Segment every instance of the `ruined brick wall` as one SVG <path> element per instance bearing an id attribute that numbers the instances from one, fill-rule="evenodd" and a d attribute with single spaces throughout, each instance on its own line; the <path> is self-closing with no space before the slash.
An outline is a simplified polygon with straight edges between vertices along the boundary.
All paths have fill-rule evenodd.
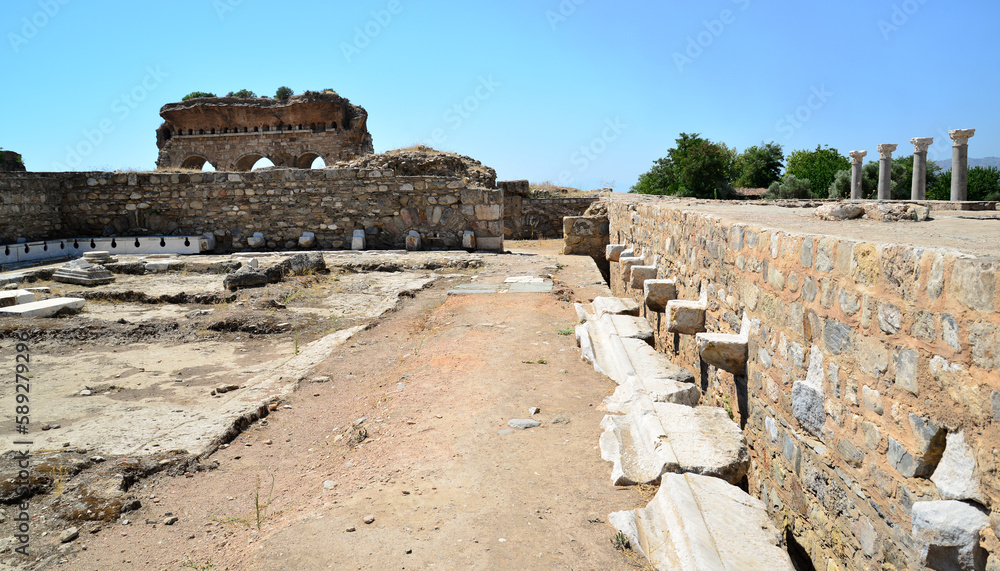
<path id="1" fill-rule="evenodd" d="M 0 197 L 16 197 L 20 201 L 10 206 L 23 209 L 38 202 L 44 208 L 28 219 L 4 217 L 4 224 L 16 229 L 8 235 L 33 239 L 112 235 L 154 235 L 153 226 L 186 234 L 215 233 L 219 250 L 247 249 L 247 239 L 257 232 L 263 233 L 270 249 L 295 248 L 302 232 L 314 232 L 319 248 L 332 249 L 349 248 L 354 229 L 365 229 L 369 249 L 405 248 L 405 236 L 411 229 L 420 232 L 425 249 L 461 249 L 463 231 L 474 231 L 480 249 L 502 249 L 503 219 L 502 191 L 470 188 L 460 179 L 445 177 L 397 177 L 390 171 L 343 169 L 306 170 L 277 169 L 250 173 L 26 173 L 0 176 Z"/>
<path id="2" fill-rule="evenodd" d="M 819 569 L 916 569 L 920 547 L 912 534 L 913 504 L 935 500 L 961 500 L 994 514 L 982 536 L 993 565 L 1000 554 L 997 538 L 1000 452 L 1000 261 L 951 251 L 855 241 L 828 236 L 792 234 L 765 227 L 728 223 L 675 202 L 615 196 L 609 206 L 611 241 L 646 249 L 647 263 L 660 254 L 660 279 L 678 277 L 680 299 L 697 299 L 703 279 L 708 285 L 707 329 L 712 332 L 736 333 L 744 310 L 753 319 L 746 379 L 701 365 L 694 337 L 668 334 L 662 313 L 645 313 L 657 333 L 657 348 L 699 376 L 709 403 L 725 407 L 744 425 L 753 460 L 749 481 L 750 493 L 764 500 L 773 518 Z M 612 263 L 611 283 L 614 294 L 642 300 L 642 294 L 623 285 L 617 263 Z M 817 388 L 803 386 L 811 368 Z M 942 451 L 955 470 L 949 475 L 943 467 Z"/>

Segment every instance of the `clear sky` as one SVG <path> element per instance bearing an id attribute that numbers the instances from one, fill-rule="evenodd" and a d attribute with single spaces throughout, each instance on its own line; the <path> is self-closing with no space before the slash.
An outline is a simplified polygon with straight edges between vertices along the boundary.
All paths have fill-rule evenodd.
<path id="1" fill-rule="evenodd" d="M 524 178 L 590 188 L 609 186 L 626 191 L 672 144 L 680 132 L 694 132 L 739 148 L 774 140 L 790 151 L 825 144 L 842 151 L 867 149 L 872 159 L 879 143 L 899 143 L 898 156 L 912 154 L 911 137 L 935 136 L 930 159 L 950 159 L 949 128 L 977 128 L 970 157 L 1000 156 L 1000 3 L 993 0 L 848 0 L 829 2 L 778 0 L 639 1 L 569 0 L 442 1 L 386 0 L 326 1 L 310 0 L 145 0 L 3 0 L 0 4 L 0 54 L 0 146 L 22 153 L 29 170 L 153 169 L 156 158 L 155 134 L 161 106 L 196 90 L 223 94 L 245 88 L 270 96 L 282 84 L 298 92 L 330 88 L 367 109 L 376 152 L 422 143 L 469 155 L 497 169 L 500 179 Z"/>

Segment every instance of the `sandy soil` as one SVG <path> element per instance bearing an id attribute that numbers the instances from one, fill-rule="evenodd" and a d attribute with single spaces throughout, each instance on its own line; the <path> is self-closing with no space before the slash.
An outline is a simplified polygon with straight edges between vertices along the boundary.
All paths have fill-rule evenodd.
<path id="1" fill-rule="evenodd" d="M 638 490 L 614 488 L 597 446 L 602 400 L 614 385 L 581 361 L 570 330 L 576 320 L 572 302 L 604 294 L 599 274 L 588 259 L 557 256 L 559 242 L 516 244 L 514 256 L 484 256 L 486 266 L 475 275 L 442 277 L 342 345 L 325 348 L 295 392 L 282 399 L 278 410 L 254 424 L 202 463 L 219 463 L 215 470 L 173 470 L 153 473 L 135 483 L 130 493 L 142 506 L 110 522 L 83 522 L 79 539 L 59 546 L 57 533 L 35 538 L 35 548 L 54 549 L 58 556 L 37 565 L 47 568 L 59 560 L 65 569 L 534 569 L 538 568 L 607 570 L 642 568 L 636 560 L 614 550 L 607 513 L 643 504 Z M 552 277 L 555 291 L 545 294 L 446 295 L 458 283 L 502 283 L 507 276 Z M 246 349 L 268 355 L 268 347 L 222 339 L 214 355 Z M 508 420 L 532 417 L 543 424 L 526 432 L 508 428 Z M 156 345 L 137 349 L 155 356 Z"/>

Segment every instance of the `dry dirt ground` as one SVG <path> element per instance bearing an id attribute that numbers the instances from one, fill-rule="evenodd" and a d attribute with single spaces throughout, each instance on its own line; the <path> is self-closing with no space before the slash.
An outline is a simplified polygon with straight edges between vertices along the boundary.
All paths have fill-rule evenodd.
<path id="1" fill-rule="evenodd" d="M 407 289 L 387 314 L 364 322 L 346 343 L 315 346 L 312 359 L 295 370 L 292 391 L 283 392 L 276 411 L 249 425 L 229 443 L 198 458 L 174 450 L 167 430 L 159 447 L 143 447 L 93 463 L 94 445 L 59 465 L 60 476 L 31 504 L 37 507 L 31 560 L 12 554 L 8 543 L 2 561 L 22 568 L 109 569 L 583 569 L 606 570 L 643 568 L 634 556 L 614 550 L 607 513 L 644 504 L 639 490 L 614 488 L 598 449 L 603 400 L 614 384 L 581 361 L 571 330 L 577 319 L 572 303 L 607 293 L 590 259 L 558 256 L 559 241 L 508 244 L 511 256 L 481 255 L 482 268 L 423 270 L 427 283 Z M 272 370 L 272 376 L 289 366 L 294 333 L 289 330 L 204 332 L 219 316 L 186 315 L 195 310 L 162 305 L 108 307 L 106 314 L 133 324 L 157 311 L 157 320 L 175 320 L 181 330 L 130 340 L 127 327 L 108 344 L 53 334 L 34 349 L 41 355 L 64 343 L 89 359 L 88 367 L 144 361 L 170 384 L 183 368 L 191 392 L 165 395 L 130 385 L 117 393 L 122 400 L 168 401 L 182 414 L 221 403 L 207 392 L 221 381 L 239 382 L 259 370 Z M 329 337 L 329 315 L 340 311 L 333 271 L 330 276 L 308 276 L 284 285 L 281 296 L 256 294 L 222 308 L 248 317 L 277 310 L 270 322 L 301 320 L 300 344 Z M 459 284 L 498 284 L 513 276 L 552 277 L 553 293 L 498 293 L 447 295 Z M 88 495 L 118 502 L 112 517 L 96 517 Z M 522 431 L 509 428 L 509 419 L 539 419 L 541 427 Z M 59 534 L 72 524 L 80 528 L 79 538 L 60 545 Z M 87 489 L 108 484 L 109 473 L 127 484 L 111 492 Z M 127 406 L 100 420 L 113 427 L 129 414 Z M 389 259 L 352 269 L 400 269 Z M 178 361 L 198 357 L 204 370 L 184 369 Z M 11 508 L 8 504 L 0 538 L 11 535 Z M 286 308 L 258 307 L 277 297 Z M 97 372 L 86 368 L 73 387 Z M 69 513 L 81 518 L 71 523 L 55 516 Z M 106 384 L 122 383 L 123 376 L 103 379 Z M 69 359 L 58 366 L 73 369 Z"/>

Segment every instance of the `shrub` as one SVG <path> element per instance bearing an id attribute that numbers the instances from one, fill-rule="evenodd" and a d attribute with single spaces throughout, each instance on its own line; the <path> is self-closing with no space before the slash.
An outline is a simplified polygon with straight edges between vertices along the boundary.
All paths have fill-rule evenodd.
<path id="1" fill-rule="evenodd" d="M 214 93 L 206 92 L 195 91 L 183 97 L 182 101 L 187 101 L 191 99 L 202 98 L 214 98 L 218 96 Z"/>
<path id="2" fill-rule="evenodd" d="M 781 181 L 772 183 L 764 197 L 767 199 L 807 199 L 817 198 L 810 192 L 810 181 L 807 179 L 800 179 L 792 174 L 786 174 Z"/>
<path id="3" fill-rule="evenodd" d="M 294 95 L 294 91 L 286 86 L 282 86 L 277 89 L 275 96 L 276 99 L 281 100 L 286 100 L 293 95 Z"/>
<path id="4" fill-rule="evenodd" d="M 227 97 L 246 98 L 256 98 L 258 97 L 252 90 L 243 89 L 235 92 L 229 92 Z"/>

